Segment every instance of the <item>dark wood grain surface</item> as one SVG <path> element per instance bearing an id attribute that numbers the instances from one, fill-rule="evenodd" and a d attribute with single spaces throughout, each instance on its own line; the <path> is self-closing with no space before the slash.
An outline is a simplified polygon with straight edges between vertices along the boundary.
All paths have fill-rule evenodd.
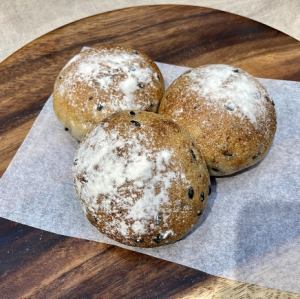
<path id="1" fill-rule="evenodd" d="M 33 122 L 52 90 L 55 77 L 67 60 L 80 50 L 83 45 L 93 46 L 112 43 L 127 45 L 144 51 L 157 61 L 189 66 L 195 66 L 208 63 L 229 63 L 245 69 L 256 76 L 300 81 L 300 43 L 293 39 L 277 31 L 259 23 L 234 15 L 210 9 L 187 6 L 169 6 L 151 6 L 130 8 L 94 16 L 72 23 L 45 35 L 22 48 L 0 64 L 0 174 L 3 173 L 28 132 Z M 297 295 L 216 277 L 185 267 L 112 246 L 60 236 L 6 220 L 0 218 L 0 298 L 7 298 L 157 298 L 297 298 Z"/>

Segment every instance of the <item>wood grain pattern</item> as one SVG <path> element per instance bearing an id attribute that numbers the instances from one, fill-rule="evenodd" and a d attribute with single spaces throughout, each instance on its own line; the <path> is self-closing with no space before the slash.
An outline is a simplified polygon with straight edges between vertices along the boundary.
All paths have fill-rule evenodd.
<path id="1" fill-rule="evenodd" d="M 94 46 L 111 43 L 119 43 L 143 50 L 156 60 L 163 62 L 189 66 L 195 66 L 208 63 L 229 63 L 243 68 L 257 76 L 300 81 L 300 43 L 284 34 L 256 22 L 234 15 L 210 9 L 187 6 L 172 6 L 168 5 L 131 8 L 107 13 L 87 18 L 60 28 L 34 41 L 18 51 L 0 64 L 0 173 L 2 174 L 29 130 L 33 122 L 52 90 L 56 75 L 67 60 L 80 50 L 83 45 Z M 0 224 L 0 289 L 2 298 L 89 298 L 93 297 L 104 298 L 242 298 L 297 298 L 297 295 L 278 291 L 216 277 L 182 266 L 103 244 L 59 236 L 1 219 Z"/>

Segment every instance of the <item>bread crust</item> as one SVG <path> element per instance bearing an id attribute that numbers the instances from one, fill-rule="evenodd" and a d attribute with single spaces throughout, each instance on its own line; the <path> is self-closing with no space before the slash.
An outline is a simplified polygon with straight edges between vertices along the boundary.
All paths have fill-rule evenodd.
<path id="1" fill-rule="evenodd" d="M 206 161 L 210 174 L 214 176 L 221 176 L 233 174 L 257 163 L 263 159 L 271 145 L 276 129 L 276 114 L 273 100 L 259 81 L 241 69 L 226 65 L 206 65 L 187 72 L 175 80 L 167 90 L 159 108 L 159 113 L 171 118 L 190 132 Z"/>
<path id="2" fill-rule="evenodd" d="M 163 78 L 156 64 L 145 54 L 140 51 L 120 46 L 104 46 L 96 48 L 83 48 L 81 52 L 71 59 L 60 72 L 55 82 L 53 96 L 53 104 L 54 110 L 58 118 L 76 139 L 81 140 L 93 127 L 110 114 L 120 110 L 133 109 L 157 112 L 158 106 L 164 92 L 164 83 Z"/>
<path id="3" fill-rule="evenodd" d="M 172 243 L 183 238 L 198 220 L 206 204 L 210 190 L 210 179 L 205 162 L 189 134 L 172 120 L 155 113 L 136 111 L 126 111 L 113 114 L 104 120 L 83 140 L 75 157 L 74 164 L 74 178 L 76 190 L 89 220 L 100 232 L 121 243 L 128 245 L 142 247 L 154 247 Z"/>

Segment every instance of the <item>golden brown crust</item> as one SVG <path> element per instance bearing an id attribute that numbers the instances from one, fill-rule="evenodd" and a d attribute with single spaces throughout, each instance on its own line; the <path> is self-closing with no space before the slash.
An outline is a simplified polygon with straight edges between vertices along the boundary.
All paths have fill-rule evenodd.
<path id="1" fill-rule="evenodd" d="M 167 90 L 165 95 L 161 102 L 159 109 L 159 113 L 170 117 L 182 126 L 186 128 L 195 140 L 205 159 L 211 175 L 220 176 L 232 174 L 245 168 L 255 164 L 263 158 L 267 152 L 272 142 L 276 129 L 276 115 L 273 102 L 261 84 L 254 78 L 240 69 L 224 66 L 233 72 L 222 82 L 225 92 L 216 94 L 217 90 L 207 85 L 198 89 L 193 84 L 209 83 L 202 76 L 211 76 L 209 68 L 207 73 L 202 71 L 195 77 L 190 75 L 191 71 L 184 74 L 174 81 Z M 239 110 L 238 106 L 239 102 L 232 98 L 240 96 L 244 89 L 248 91 L 256 97 L 254 104 L 261 107 L 250 106 L 241 108 L 245 110 Z M 231 89 L 236 79 L 236 84 L 240 87 L 238 91 L 233 89 L 230 93 L 226 93 L 226 83 Z M 220 106 L 219 99 L 223 106 Z M 241 84 L 247 84 L 245 87 Z M 205 66 L 201 69 L 209 67 Z M 230 106 L 226 106 L 228 102 Z"/>
<path id="2" fill-rule="evenodd" d="M 105 46 L 96 48 L 85 48 L 77 55 L 71 59 L 61 71 L 58 76 L 54 85 L 53 100 L 54 110 L 57 116 L 64 126 L 69 129 L 70 133 L 79 140 L 105 117 L 114 112 L 127 109 L 133 109 L 157 112 L 158 106 L 164 91 L 164 85 L 163 78 L 156 64 L 145 53 L 128 48 L 117 46 Z"/>
<path id="3" fill-rule="evenodd" d="M 126 245 L 145 247 L 153 247 L 172 243 L 184 237 L 191 228 L 197 221 L 205 206 L 208 198 L 210 180 L 205 163 L 188 133 L 171 120 L 154 113 L 133 111 L 117 112 L 104 120 L 83 141 L 75 158 L 74 175 L 77 192 L 86 210 L 88 219 L 103 233 L 115 240 Z M 99 187 L 99 192 L 95 190 L 95 181 L 97 176 L 97 181 L 106 180 L 106 190 Z M 105 173 L 106 165 L 110 165 L 109 169 L 118 169 L 118 174 L 111 174 L 104 178 L 101 173 Z M 104 147 L 106 150 L 105 155 L 98 154 Z M 123 182 L 115 183 L 115 175 Z M 146 175 L 151 168 L 151 177 Z M 126 180 L 122 181 L 122 174 Z"/>

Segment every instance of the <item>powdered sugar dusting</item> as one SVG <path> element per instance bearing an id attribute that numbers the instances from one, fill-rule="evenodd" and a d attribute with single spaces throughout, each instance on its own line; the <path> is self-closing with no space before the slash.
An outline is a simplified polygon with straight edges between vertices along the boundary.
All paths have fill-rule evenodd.
<path id="1" fill-rule="evenodd" d="M 98 50 L 86 47 L 81 52 L 69 61 L 63 70 L 72 65 L 72 71 L 66 71 L 63 80 L 59 86 L 59 91 L 64 97 L 69 99 L 71 105 L 75 106 L 77 105 L 73 98 L 72 94 L 76 92 L 75 83 L 79 82 L 84 85 L 92 87 L 95 92 L 110 99 L 106 103 L 105 108 L 109 111 L 114 111 L 130 109 L 142 110 L 144 105 L 148 106 L 151 102 L 142 104 L 135 101 L 135 95 L 142 86 L 149 85 L 153 85 L 156 80 L 157 83 L 158 79 L 154 70 L 147 66 L 148 62 L 146 62 L 145 58 L 136 52 L 120 48 L 112 49 L 102 49 Z M 97 105 L 93 110 L 97 111 Z"/>
<path id="2" fill-rule="evenodd" d="M 184 111 L 184 109 L 182 108 L 177 109 L 175 112 L 174 110 L 173 116 L 177 117 L 181 115 Z"/>
<path id="3" fill-rule="evenodd" d="M 215 65 L 208 65 L 194 69 L 186 74 L 193 82 L 190 89 L 206 99 L 206 103 L 216 105 L 221 109 L 234 114 L 242 118 L 247 117 L 253 125 L 257 126 L 257 119 L 265 115 L 266 111 L 265 102 L 266 102 L 264 97 L 266 93 L 264 89 L 260 87 L 259 82 L 251 76 L 241 70 L 228 65 L 217 64 Z"/>
<path id="4" fill-rule="evenodd" d="M 100 212 L 114 216 L 111 222 L 106 224 L 108 231 L 120 234 L 125 237 L 131 232 L 138 235 L 143 235 L 151 228 L 150 223 L 154 222 L 157 218 L 162 216 L 166 222 L 170 213 L 171 204 L 168 192 L 174 182 L 181 182 L 188 187 L 189 183 L 181 169 L 175 167 L 172 160 L 173 154 L 172 149 L 150 150 L 151 138 L 145 136 L 143 132 L 129 132 L 130 138 L 124 138 L 115 131 L 108 131 L 101 125 L 94 129 L 86 141 L 80 146 L 75 159 L 76 163 L 74 167 L 76 187 L 85 206 L 92 214 L 96 215 Z M 163 236 L 167 237 L 173 234 L 167 230 L 161 232 Z M 121 211 L 126 211 L 125 216 L 119 217 Z M 173 171 L 169 171 L 171 164 Z M 150 143 L 147 147 L 144 142 Z"/>

